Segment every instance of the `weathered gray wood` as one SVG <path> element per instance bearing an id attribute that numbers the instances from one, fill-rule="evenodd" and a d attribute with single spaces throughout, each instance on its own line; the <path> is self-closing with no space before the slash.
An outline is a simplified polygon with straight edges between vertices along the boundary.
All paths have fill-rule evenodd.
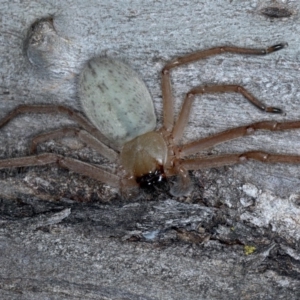
<path id="1" fill-rule="evenodd" d="M 189 198 L 173 199 L 165 191 L 122 200 L 113 189 L 83 177 L 54 167 L 34 168 L 2 171 L 0 179 L 0 240 L 0 294 L 3 299 L 273 299 L 299 299 L 299 226 L 299 176 L 300 166 L 271 165 L 253 162 L 238 166 L 194 172 L 195 190 Z M 284 109 L 284 115 L 267 115 L 255 109 L 239 95 L 210 95 L 198 97 L 186 133 L 186 141 L 196 139 L 225 129 L 260 120 L 295 120 L 300 119 L 299 5 L 296 1 L 122 1 L 118 2 L 104 1 L 28 1 L 16 2 L 1 0 L 0 54 L 0 118 L 18 105 L 26 103 L 49 103 L 64 104 L 80 110 L 76 87 L 77 76 L 86 60 L 97 55 L 105 55 L 125 61 L 141 74 L 152 95 L 160 126 L 162 113 L 160 82 L 160 70 L 167 61 L 179 55 L 220 45 L 263 47 L 286 41 L 290 46 L 277 53 L 263 57 L 249 57 L 222 55 L 172 71 L 177 113 L 185 93 L 192 87 L 200 84 L 229 83 L 241 84 L 266 103 Z M 64 116 L 27 115 L 17 118 L 0 131 L 0 158 L 26 155 L 30 137 L 40 132 L 73 123 Z M 209 152 L 213 154 L 240 152 L 255 149 L 274 152 L 299 154 L 300 131 L 280 133 L 261 132 L 253 136 L 222 144 Z M 106 163 L 100 156 L 72 138 L 44 144 L 39 151 L 53 151 L 97 163 Z M 53 27 L 46 22 L 36 45 L 28 45 L 28 32 L 34 21 L 53 18 Z M 250 255 L 245 254 L 253 245 L 256 250 Z M 285 18 L 269 18 L 273 16 L 289 16 Z"/>

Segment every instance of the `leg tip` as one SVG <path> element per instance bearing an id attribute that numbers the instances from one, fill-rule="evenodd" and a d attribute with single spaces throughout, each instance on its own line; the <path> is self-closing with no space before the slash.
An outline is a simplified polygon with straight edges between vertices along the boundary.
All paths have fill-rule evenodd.
<path id="1" fill-rule="evenodd" d="M 274 45 L 270 47 L 267 49 L 267 53 L 269 53 L 273 52 L 278 51 L 288 46 L 288 43 L 281 43 Z"/>
<path id="2" fill-rule="evenodd" d="M 268 107 L 266 110 L 266 112 L 280 114 L 284 112 L 279 108 L 273 107 Z"/>

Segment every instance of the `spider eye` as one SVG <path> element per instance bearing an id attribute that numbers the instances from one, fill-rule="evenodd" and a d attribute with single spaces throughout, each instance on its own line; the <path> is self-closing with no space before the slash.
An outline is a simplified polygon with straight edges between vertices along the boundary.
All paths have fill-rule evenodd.
<path id="1" fill-rule="evenodd" d="M 166 178 L 164 173 L 163 168 L 161 168 L 142 176 L 136 178 L 136 181 L 142 189 L 149 190 L 153 188 L 153 187 L 166 182 Z"/>

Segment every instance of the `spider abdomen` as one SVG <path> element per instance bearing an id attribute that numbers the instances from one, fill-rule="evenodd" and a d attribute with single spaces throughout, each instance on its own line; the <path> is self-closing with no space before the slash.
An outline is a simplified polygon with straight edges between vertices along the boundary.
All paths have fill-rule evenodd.
<path id="1" fill-rule="evenodd" d="M 92 59 L 87 63 L 80 76 L 79 89 L 79 94 L 83 108 L 90 121 L 111 141 L 120 146 L 138 136 L 154 130 L 156 125 L 156 118 L 153 103 L 149 92 L 145 84 L 139 77 L 137 73 L 128 66 L 118 61 L 103 57 L 98 57 Z"/>

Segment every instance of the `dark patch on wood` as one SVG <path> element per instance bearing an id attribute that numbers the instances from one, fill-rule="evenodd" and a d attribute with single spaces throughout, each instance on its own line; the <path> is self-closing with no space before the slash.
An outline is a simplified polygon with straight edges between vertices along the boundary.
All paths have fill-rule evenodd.
<path id="1" fill-rule="evenodd" d="M 121 102 L 119 98 L 115 97 L 114 96 L 114 101 L 119 104 L 121 104 Z"/>
<path id="2" fill-rule="evenodd" d="M 264 261 L 264 265 L 267 269 L 272 270 L 283 276 L 286 276 L 291 278 L 295 280 L 299 280 L 300 266 L 300 265 L 299 261 L 287 253 L 278 245 L 276 245 L 270 252 L 266 260 Z"/>
<path id="3" fill-rule="evenodd" d="M 102 85 L 105 89 L 109 90 L 108 86 L 106 85 L 104 81 L 102 81 Z"/>
<path id="4" fill-rule="evenodd" d="M 96 72 L 93 67 L 91 63 L 92 62 L 88 62 L 87 67 L 88 65 L 89 70 L 90 70 L 93 77 L 96 77 Z"/>
<path id="5" fill-rule="evenodd" d="M 83 82 L 86 82 L 87 81 L 85 72 L 83 75 Z M 86 88 L 85 89 L 86 91 Z"/>
<path id="6" fill-rule="evenodd" d="M 98 84 L 97 87 L 102 91 L 100 92 L 104 93 L 104 89 L 101 84 Z"/>
<path id="7" fill-rule="evenodd" d="M 266 16 L 266 17 L 274 19 L 277 18 L 286 18 L 291 16 L 292 14 L 292 12 L 285 8 L 275 7 L 266 7 L 262 9 L 261 10 L 261 14 Z"/>
<path id="8" fill-rule="evenodd" d="M 184 242 L 189 243 L 197 244 L 202 243 L 209 240 L 210 239 L 210 235 L 206 233 L 201 233 L 194 231 L 189 231 L 185 229 L 181 228 L 175 228 L 175 231 L 176 229 L 178 239 Z"/>
<path id="9" fill-rule="evenodd" d="M 53 17 L 54 16 L 48 16 L 50 17 L 42 18 L 37 20 L 30 26 L 30 30 L 34 32 L 35 31 L 38 29 L 39 29 L 41 23 L 47 22 L 48 23 L 54 28 Z"/>

